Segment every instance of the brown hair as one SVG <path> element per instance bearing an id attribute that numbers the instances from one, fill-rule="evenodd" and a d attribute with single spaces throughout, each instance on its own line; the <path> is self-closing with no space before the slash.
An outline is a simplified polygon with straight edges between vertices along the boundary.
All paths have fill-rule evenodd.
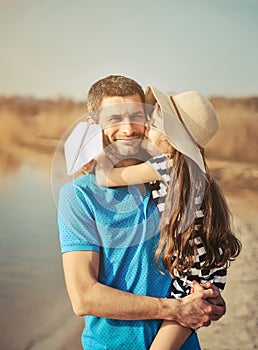
<path id="1" fill-rule="evenodd" d="M 130 96 L 137 94 L 140 96 L 142 103 L 145 103 L 145 97 L 144 92 L 141 86 L 135 81 L 133 79 L 118 75 L 110 75 L 94 83 L 90 89 L 88 93 L 87 102 L 88 111 L 93 117 L 98 118 L 95 114 L 101 103 L 104 98 L 108 97 L 121 96 L 121 97 Z"/>
<path id="2" fill-rule="evenodd" d="M 241 250 L 241 243 L 232 231 L 232 225 L 231 214 L 225 199 L 219 187 L 210 174 L 204 158 L 206 170 L 206 174 L 202 173 L 194 162 L 176 150 L 174 150 L 170 184 L 166 198 L 165 207 L 161 220 L 161 232 L 159 244 L 155 256 L 155 260 L 158 265 L 161 256 L 163 265 L 170 273 L 174 278 L 174 268 L 183 276 L 194 265 L 194 258 L 197 254 L 197 247 L 194 241 L 196 233 L 195 227 L 196 223 L 196 199 L 198 196 L 203 198 L 199 207 L 203 212 L 204 216 L 198 234 L 201 238 L 206 252 L 206 260 L 203 266 L 206 269 L 227 265 L 238 256 Z"/>

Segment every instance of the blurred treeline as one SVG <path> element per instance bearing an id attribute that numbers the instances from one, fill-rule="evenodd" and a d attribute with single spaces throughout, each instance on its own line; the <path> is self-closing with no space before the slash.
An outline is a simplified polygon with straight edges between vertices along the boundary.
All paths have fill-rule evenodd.
<path id="1" fill-rule="evenodd" d="M 0 155 L 8 156 L 12 158 L 17 156 L 21 157 L 25 149 L 29 149 L 46 153 L 53 153 L 57 145 L 60 138 L 68 128 L 70 126 L 87 112 L 86 107 L 86 102 L 80 102 L 65 98 L 40 100 L 35 98 L 15 97 L 0 96 Z M 220 129 L 218 133 L 206 148 L 206 155 L 210 158 L 224 160 L 230 160 L 256 163 L 258 159 L 258 96 L 252 97 L 209 97 L 217 112 L 220 124 Z"/>

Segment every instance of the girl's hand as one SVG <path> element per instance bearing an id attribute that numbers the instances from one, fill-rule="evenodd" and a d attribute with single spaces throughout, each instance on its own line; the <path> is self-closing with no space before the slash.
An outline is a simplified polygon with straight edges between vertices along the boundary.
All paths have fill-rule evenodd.
<path id="1" fill-rule="evenodd" d="M 108 187 L 108 177 L 110 172 L 113 168 L 114 166 L 111 160 L 107 156 L 104 149 L 104 151 L 96 157 L 96 161 L 95 172 L 97 183 L 102 186 Z"/>
<path id="2" fill-rule="evenodd" d="M 90 172 L 93 172 L 95 165 L 95 159 L 92 159 L 91 161 L 86 164 L 81 168 L 79 176 L 84 175 L 85 175 Z M 75 176 L 76 177 L 79 175 Z"/>

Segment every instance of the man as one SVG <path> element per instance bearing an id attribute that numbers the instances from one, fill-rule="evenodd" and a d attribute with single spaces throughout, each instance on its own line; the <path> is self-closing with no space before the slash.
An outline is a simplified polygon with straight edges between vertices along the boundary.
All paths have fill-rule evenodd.
<path id="1" fill-rule="evenodd" d="M 153 261 L 158 239 L 159 216 L 148 186 L 133 186 L 117 188 L 104 188 L 97 185 L 94 174 L 88 174 L 64 186 L 60 193 L 59 214 L 59 228 L 65 278 L 69 295 L 75 314 L 85 317 L 86 324 L 82 336 L 83 349 L 130 349 L 145 350 L 149 348 L 157 332 L 162 320 L 173 320 L 186 327 L 196 329 L 220 318 L 225 312 L 223 301 L 215 287 L 210 287 L 179 300 L 166 298 L 172 278 L 165 271 L 162 275 Z M 101 124 L 103 131 L 103 138 L 107 151 L 117 167 L 133 165 L 145 159 L 140 147 L 145 128 L 144 91 L 134 80 L 120 76 L 110 76 L 95 83 L 91 88 L 88 95 L 88 108 L 95 121 Z M 194 331 L 181 349 L 197 349 L 199 344 Z M 219 299 L 223 306 L 214 305 L 208 302 L 208 298 L 215 301 Z"/>

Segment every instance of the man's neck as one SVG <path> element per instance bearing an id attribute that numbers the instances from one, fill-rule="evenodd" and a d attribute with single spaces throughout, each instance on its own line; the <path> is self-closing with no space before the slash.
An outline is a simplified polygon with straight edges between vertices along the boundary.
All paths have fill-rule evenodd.
<path id="1" fill-rule="evenodd" d="M 146 150 L 142 149 L 140 149 L 138 154 L 132 156 L 127 158 L 123 157 L 125 158 L 117 159 L 117 163 L 113 166 L 116 167 L 125 167 L 139 164 L 145 162 L 152 157 L 150 155 Z"/>
<path id="2" fill-rule="evenodd" d="M 143 162 L 143 160 L 131 158 L 126 158 L 128 159 L 123 159 L 116 164 L 115 165 L 114 167 L 117 168 L 130 166 L 139 164 Z"/>

